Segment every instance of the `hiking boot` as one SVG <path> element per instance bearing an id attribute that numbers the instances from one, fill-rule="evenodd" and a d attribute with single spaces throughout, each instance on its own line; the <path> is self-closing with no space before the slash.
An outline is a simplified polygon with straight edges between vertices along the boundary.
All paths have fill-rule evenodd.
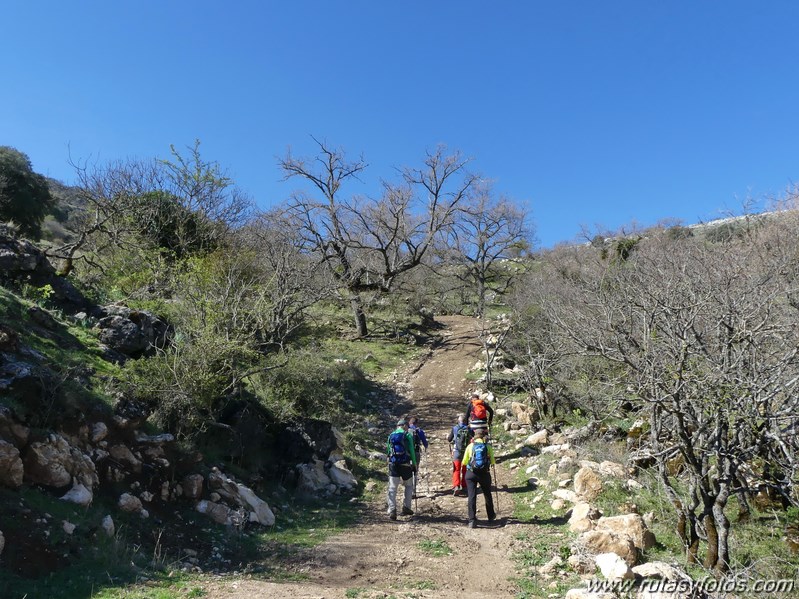
<path id="1" fill-rule="evenodd" d="M 467 525 L 468 528 L 475 528 L 476 526 L 476 521 L 474 520 L 470 520 Z"/>
<path id="2" fill-rule="evenodd" d="M 408 508 L 404 507 L 403 506 L 401 513 L 404 516 L 409 516 L 414 515 L 414 511 Z M 396 519 L 396 515 L 395 518 L 393 519 Z"/>
<path id="3" fill-rule="evenodd" d="M 389 513 L 389 519 L 393 521 L 397 520 L 397 515 L 395 511 L 393 511 Z"/>
<path id="4" fill-rule="evenodd" d="M 496 515 L 492 515 L 488 517 L 488 521 L 492 521 L 496 520 L 497 516 Z"/>

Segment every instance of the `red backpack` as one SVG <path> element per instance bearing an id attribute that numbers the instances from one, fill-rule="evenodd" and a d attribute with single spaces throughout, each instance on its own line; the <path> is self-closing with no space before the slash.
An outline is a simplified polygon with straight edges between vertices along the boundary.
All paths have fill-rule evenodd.
<path id="1" fill-rule="evenodd" d="M 471 416 L 472 420 L 486 420 L 487 416 L 487 412 L 486 407 L 484 400 L 480 399 L 471 399 Z"/>

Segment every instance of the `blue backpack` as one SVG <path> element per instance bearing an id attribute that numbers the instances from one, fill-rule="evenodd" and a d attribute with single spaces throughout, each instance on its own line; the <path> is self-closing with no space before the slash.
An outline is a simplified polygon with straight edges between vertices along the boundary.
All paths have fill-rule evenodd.
<path id="1" fill-rule="evenodd" d="M 404 464 L 410 462 L 410 456 L 406 449 L 406 433 L 403 431 L 395 431 L 389 435 L 388 441 L 389 445 L 389 462 L 396 464 Z"/>
<path id="2" fill-rule="evenodd" d="M 487 470 L 490 464 L 490 460 L 488 450 L 488 445 L 484 442 L 480 443 L 474 443 L 472 446 L 472 453 L 468 468 L 473 471 L 482 471 Z"/>

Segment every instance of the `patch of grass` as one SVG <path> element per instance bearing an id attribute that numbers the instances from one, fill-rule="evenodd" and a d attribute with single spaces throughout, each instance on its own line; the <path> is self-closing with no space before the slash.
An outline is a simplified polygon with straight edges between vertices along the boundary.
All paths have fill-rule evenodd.
<path id="1" fill-rule="evenodd" d="M 417 590 L 436 590 L 437 586 L 435 582 L 431 580 L 423 580 L 408 584 L 408 587 Z"/>
<path id="2" fill-rule="evenodd" d="M 419 542 L 418 546 L 423 553 L 433 557 L 441 557 L 449 555 L 452 555 L 453 551 L 445 539 L 427 539 Z"/>
<path id="3" fill-rule="evenodd" d="M 354 599 L 360 596 L 367 591 L 366 589 L 357 587 L 355 588 L 348 588 L 345 592 L 345 597 L 349 599 Z"/>

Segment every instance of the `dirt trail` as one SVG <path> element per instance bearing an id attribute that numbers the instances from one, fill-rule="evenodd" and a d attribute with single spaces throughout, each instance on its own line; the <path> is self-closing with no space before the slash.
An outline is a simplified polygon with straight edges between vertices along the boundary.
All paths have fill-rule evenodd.
<path id="1" fill-rule="evenodd" d="M 439 317 L 445 327 L 444 340 L 411 378 L 407 400 L 411 404 L 430 440 L 430 447 L 421 464 L 415 515 L 392 522 L 387 519 L 384 496 L 370 507 L 368 520 L 314 548 L 306 572 L 310 579 L 301 583 L 270 583 L 254 580 L 223 580 L 206 589 L 207 596 L 228 598 L 277 597 L 338 598 L 347 596 L 368 597 L 404 596 L 423 597 L 513 597 L 515 586 L 508 579 L 515 574 L 509 552 L 519 525 L 508 521 L 512 508 L 511 496 L 502 490 L 509 474 L 503 467 L 497 467 L 499 520 L 488 526 L 482 497 L 478 497 L 478 514 L 481 524 L 475 529 L 467 529 L 466 498 L 451 496 L 451 465 L 447 433 L 465 407 L 470 385 L 464 375 L 479 357 L 480 345 L 476 337 L 474 320 L 466 317 Z M 418 544 L 424 540 L 446 543 L 452 550 L 452 555 L 434 557 L 426 554 Z"/>

